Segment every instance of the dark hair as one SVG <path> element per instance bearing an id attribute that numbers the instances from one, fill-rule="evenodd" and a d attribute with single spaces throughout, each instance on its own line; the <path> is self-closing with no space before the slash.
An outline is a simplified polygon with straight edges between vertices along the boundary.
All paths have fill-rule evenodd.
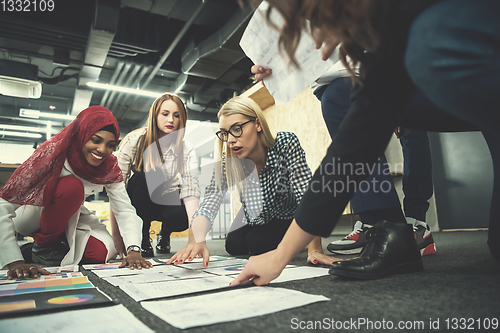
<path id="1" fill-rule="evenodd" d="M 108 125 L 98 130 L 99 131 L 106 131 L 111 133 L 115 135 L 116 137 L 115 129 L 113 125 Z"/>

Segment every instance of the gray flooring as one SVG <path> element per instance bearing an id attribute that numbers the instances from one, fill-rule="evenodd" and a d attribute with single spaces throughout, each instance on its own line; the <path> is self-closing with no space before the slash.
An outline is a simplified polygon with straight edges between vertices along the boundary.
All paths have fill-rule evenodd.
<path id="1" fill-rule="evenodd" d="M 460 328 L 473 328 L 477 331 L 485 331 L 484 327 L 478 325 L 486 324 L 495 318 L 500 319 L 500 266 L 491 258 L 486 243 L 487 231 L 467 231 L 465 232 L 438 232 L 434 233 L 438 254 L 423 258 L 425 270 L 419 273 L 394 275 L 383 279 L 368 281 L 350 280 L 332 276 L 283 283 L 276 286 L 327 296 L 330 300 L 259 317 L 185 330 L 191 332 L 279 332 L 314 331 L 314 324 L 329 322 L 336 321 L 355 323 L 365 320 L 368 324 L 361 326 L 357 325 L 337 332 L 381 332 L 385 321 L 386 328 L 392 323 L 395 331 L 445 332 L 464 331 Z M 122 303 L 140 320 L 157 332 L 173 332 L 180 331 L 142 308 L 140 304 L 134 301 L 119 289 L 96 277 L 93 273 L 84 271 L 91 281 L 117 303 Z M 208 245 L 212 255 L 229 255 L 224 251 L 224 240 L 209 240 Z M 306 251 L 302 251 L 291 263 L 298 265 L 306 265 Z M 174 252 L 184 245 L 186 239 L 172 239 L 172 246 Z M 331 241 L 342 236 L 335 235 L 324 240 L 324 248 Z M 400 323 L 405 326 L 413 329 L 396 329 Z M 245 307 L 244 300 L 235 306 Z M 415 325 L 420 325 L 420 329 L 414 329 Z M 301 331 L 299 325 L 306 329 Z"/>

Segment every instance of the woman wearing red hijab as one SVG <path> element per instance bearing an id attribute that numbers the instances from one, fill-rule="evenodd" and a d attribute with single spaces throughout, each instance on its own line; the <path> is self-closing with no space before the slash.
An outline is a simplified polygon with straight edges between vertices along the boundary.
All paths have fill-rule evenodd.
<path id="1" fill-rule="evenodd" d="M 8 278 L 36 276 L 49 273 L 39 266 L 25 263 L 15 237 L 15 231 L 25 235 L 31 235 L 34 239 L 32 258 L 36 263 L 52 266 L 86 263 L 102 263 L 117 256 L 117 252 L 113 243 L 113 239 L 97 216 L 83 205 L 85 197 L 101 191 L 104 185 L 109 197 L 111 210 L 115 215 L 120 233 L 127 248 L 127 255 L 120 266 L 129 265 L 131 269 L 151 266 L 140 254 L 141 229 L 142 221 L 136 214 L 124 187 L 122 175 L 113 152 L 120 134 L 116 119 L 108 109 L 100 106 L 93 106 L 82 111 L 73 122 L 39 147 L 14 173 L 0 192 L 0 267 L 8 265 Z"/>

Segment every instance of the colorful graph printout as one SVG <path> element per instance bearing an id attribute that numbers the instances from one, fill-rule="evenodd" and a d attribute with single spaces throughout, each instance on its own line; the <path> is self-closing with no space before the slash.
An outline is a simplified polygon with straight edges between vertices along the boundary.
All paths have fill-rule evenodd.
<path id="1" fill-rule="evenodd" d="M 66 310 L 90 306 L 99 305 L 112 304 L 113 302 L 109 297 L 95 288 L 86 288 L 88 289 L 52 291 L 28 294 L 24 294 L 0 297 L 0 318 L 5 317 L 10 317 L 15 314 L 19 313 L 36 312 L 46 312 Z"/>
<path id="2" fill-rule="evenodd" d="M 0 303 L 0 313 L 10 312 L 15 311 L 28 309 L 32 309 L 36 308 L 36 304 L 34 300 L 25 300 L 21 301 L 14 301 L 10 302 Z"/>
<path id="3" fill-rule="evenodd" d="M 15 279 L 9 280 L 0 278 L 0 285 L 5 284 L 14 283 L 35 282 L 40 281 L 44 281 L 58 279 L 63 279 L 68 278 L 79 277 L 83 276 L 83 274 L 79 272 L 70 272 L 66 273 L 55 273 L 48 275 L 40 275 L 36 278 L 19 279 Z"/>
<path id="4" fill-rule="evenodd" d="M 37 281 L 26 282 L 14 284 L 10 284 L 0 285 L 0 296 L 2 297 L 22 294 L 44 292 L 62 290 L 79 289 L 86 288 L 90 288 L 94 287 L 88 280 L 87 276 L 82 276 L 78 277 L 74 277 L 65 279 L 60 279 Z"/>

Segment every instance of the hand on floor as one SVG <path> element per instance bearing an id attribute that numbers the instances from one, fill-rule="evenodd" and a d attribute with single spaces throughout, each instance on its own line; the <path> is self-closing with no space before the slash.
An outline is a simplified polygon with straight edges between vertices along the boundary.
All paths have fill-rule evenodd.
<path id="1" fill-rule="evenodd" d="M 165 262 L 168 264 L 172 264 L 177 265 L 182 264 L 187 261 L 191 261 L 195 258 L 199 258 L 199 257 L 203 258 L 203 266 L 207 268 L 209 261 L 209 251 L 206 245 L 206 242 L 201 242 L 197 243 L 193 241 L 189 242 L 174 255 L 170 259 Z"/>
<path id="2" fill-rule="evenodd" d="M 121 264 L 119 265 L 119 269 L 128 265 L 132 271 L 134 269 L 138 269 L 140 270 L 143 268 L 149 268 L 154 266 L 148 261 L 143 258 L 140 252 L 134 251 L 130 251 L 127 256 L 123 259 Z"/>
<path id="3" fill-rule="evenodd" d="M 343 261 L 343 259 L 325 255 L 323 252 L 315 251 L 313 251 L 308 254 L 307 262 L 312 264 L 315 265 L 332 265 L 333 262 L 339 261 Z"/>
<path id="4" fill-rule="evenodd" d="M 273 250 L 257 256 L 251 256 L 241 273 L 230 283 L 231 286 L 241 284 L 252 282 L 256 285 L 264 285 L 277 278 L 281 273 L 287 263 L 282 256 L 278 255 L 277 250 Z"/>
<path id="5" fill-rule="evenodd" d="M 23 279 L 32 277 L 35 278 L 42 274 L 45 275 L 49 275 L 50 273 L 39 265 L 35 264 L 26 263 L 23 261 L 17 261 L 11 263 L 7 265 L 8 267 L 7 277 L 10 281 L 10 279 Z"/>

